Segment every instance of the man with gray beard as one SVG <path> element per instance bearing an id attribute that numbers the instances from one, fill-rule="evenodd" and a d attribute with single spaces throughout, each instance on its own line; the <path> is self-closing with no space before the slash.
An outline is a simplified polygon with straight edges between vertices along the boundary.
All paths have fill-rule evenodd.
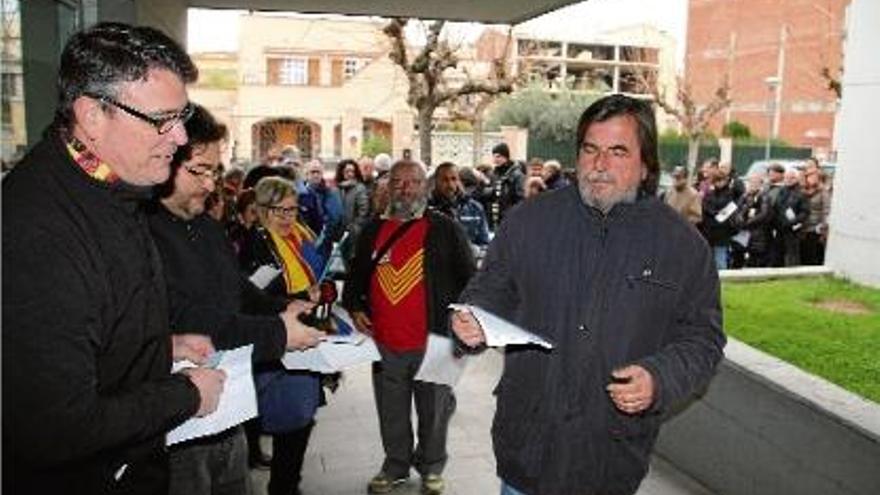
<path id="1" fill-rule="evenodd" d="M 695 229 L 675 211 L 654 197 L 659 169 L 655 117 L 649 102 L 613 94 L 594 103 L 581 116 L 577 133 L 577 184 L 544 194 L 510 211 L 489 248 L 483 265 L 462 294 L 462 301 L 482 307 L 554 343 L 551 351 L 531 345 L 506 348 L 504 371 L 496 390 L 497 406 L 492 431 L 497 468 L 504 495 L 594 494 L 634 494 L 648 470 L 650 454 L 664 414 L 708 383 L 721 356 L 724 344 L 718 278 L 711 251 Z M 452 329 L 465 346 L 478 351 L 485 346 L 485 335 L 470 313 L 456 312 L 452 318 Z"/>
<path id="2" fill-rule="evenodd" d="M 366 225 L 358 240 L 350 273 L 345 285 L 343 303 L 350 312 L 358 330 L 373 337 L 378 345 L 382 359 L 373 367 L 373 384 L 385 457 L 381 470 L 368 484 L 368 493 L 388 493 L 406 481 L 412 467 L 422 476 L 422 494 L 442 494 L 444 483 L 441 474 L 447 460 L 446 441 L 449 420 L 455 408 L 455 398 L 450 386 L 414 380 L 425 353 L 429 333 L 448 338 L 452 335 L 446 307 L 456 300 L 476 268 L 465 231 L 453 220 L 442 214 L 427 209 L 427 192 L 425 172 L 420 164 L 403 160 L 391 166 L 388 185 L 389 203 L 384 214 Z M 415 448 L 410 418 L 413 399 L 418 417 L 418 436 Z"/>

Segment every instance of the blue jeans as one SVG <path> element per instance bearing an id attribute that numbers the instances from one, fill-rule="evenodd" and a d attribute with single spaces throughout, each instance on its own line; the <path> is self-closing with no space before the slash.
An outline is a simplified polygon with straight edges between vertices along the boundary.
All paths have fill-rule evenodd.
<path id="1" fill-rule="evenodd" d="M 727 246 L 712 246 L 716 268 L 719 270 L 727 269 L 728 265 L 729 247 Z"/>
<path id="2" fill-rule="evenodd" d="M 506 483 L 503 479 L 501 485 L 501 490 L 500 495 L 526 495 L 525 493 L 520 491 Z"/>

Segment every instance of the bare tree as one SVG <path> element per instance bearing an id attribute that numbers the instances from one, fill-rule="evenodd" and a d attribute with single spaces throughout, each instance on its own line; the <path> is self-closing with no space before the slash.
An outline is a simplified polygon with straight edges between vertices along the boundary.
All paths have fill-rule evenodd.
<path id="1" fill-rule="evenodd" d="M 486 94 L 495 95 L 512 92 L 513 80 L 508 75 L 508 67 L 504 57 L 493 60 L 491 73 L 488 80 L 477 80 L 470 78 L 460 85 L 450 86 L 444 74 L 447 70 L 457 68 L 460 61 L 455 50 L 447 40 L 441 38 L 441 33 L 446 21 L 435 21 L 429 26 L 425 45 L 411 58 L 407 51 L 404 30 L 410 18 L 393 18 L 383 30 L 390 40 L 392 45 L 389 55 L 392 61 L 402 68 L 409 81 L 408 104 L 416 110 L 419 130 L 420 156 L 425 165 L 431 164 L 431 134 L 434 112 L 441 106 L 459 97 L 476 94 Z"/>
<path id="2" fill-rule="evenodd" d="M 668 102 L 665 89 L 660 87 L 655 81 L 650 82 L 647 87 L 651 91 L 658 106 L 668 114 L 676 118 L 681 125 L 682 133 L 688 140 L 688 169 L 689 175 L 693 175 L 696 167 L 697 157 L 701 140 L 705 135 L 713 117 L 733 103 L 730 97 L 730 86 L 728 80 L 725 76 L 713 93 L 711 100 L 704 104 L 697 101 L 690 85 L 680 78 L 677 79 L 677 89 L 674 103 Z"/>

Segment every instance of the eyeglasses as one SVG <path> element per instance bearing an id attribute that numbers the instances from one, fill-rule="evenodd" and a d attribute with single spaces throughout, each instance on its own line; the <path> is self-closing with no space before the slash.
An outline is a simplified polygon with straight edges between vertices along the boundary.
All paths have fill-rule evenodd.
<path id="1" fill-rule="evenodd" d="M 298 211 L 298 206 L 289 207 L 273 206 L 268 206 L 267 209 L 275 215 L 281 217 L 292 217 L 296 215 Z"/>
<path id="2" fill-rule="evenodd" d="M 157 129 L 158 134 L 162 135 L 171 131 L 176 125 L 185 123 L 191 118 L 194 112 L 194 107 L 191 103 L 187 103 L 183 109 L 177 112 L 160 116 L 153 116 L 146 114 L 107 96 L 101 95 L 94 93 L 83 93 L 87 96 L 113 106 L 121 110 L 131 116 L 150 124 Z"/>
<path id="3" fill-rule="evenodd" d="M 211 169 L 201 167 L 196 165 L 188 164 L 180 166 L 190 174 L 197 178 L 208 179 L 214 182 L 219 182 L 222 178 L 222 172 L 219 168 Z"/>

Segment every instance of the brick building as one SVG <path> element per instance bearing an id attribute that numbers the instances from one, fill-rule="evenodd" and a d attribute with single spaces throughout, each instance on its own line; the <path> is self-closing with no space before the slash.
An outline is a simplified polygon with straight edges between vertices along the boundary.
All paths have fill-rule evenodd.
<path id="1" fill-rule="evenodd" d="M 829 80 L 822 71 L 839 80 L 842 65 L 845 16 L 850 0 L 689 0 L 686 63 L 686 78 L 699 101 L 707 101 L 726 75 L 730 80 L 733 105 L 715 119 L 712 129 L 717 135 L 723 123 L 735 120 L 747 124 L 755 136 L 776 136 L 793 145 L 813 147 L 818 153 L 827 153 L 831 149 L 835 115 L 838 105 L 838 96 L 829 86 Z"/>

